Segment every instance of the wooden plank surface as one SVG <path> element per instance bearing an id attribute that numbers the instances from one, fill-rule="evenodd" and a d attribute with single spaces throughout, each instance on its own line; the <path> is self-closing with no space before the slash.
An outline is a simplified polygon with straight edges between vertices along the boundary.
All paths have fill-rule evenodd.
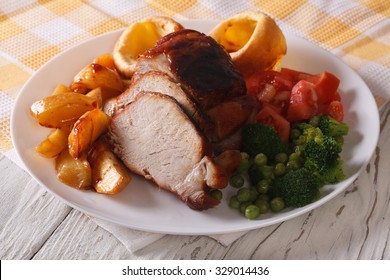
<path id="1" fill-rule="evenodd" d="M 0 259 L 7 259 L 390 259 L 390 151 L 389 147 L 390 129 L 389 117 L 390 106 L 386 106 L 381 113 L 381 135 L 378 146 L 370 162 L 355 182 L 342 193 L 324 205 L 306 214 L 282 223 L 249 232 L 227 247 L 206 236 L 180 236 L 168 235 L 136 252 L 131 252 L 113 235 L 97 225 L 92 219 L 64 204 L 40 187 L 29 175 L 4 156 L 0 156 L 0 189 L 2 193 L 2 202 L 0 206 Z M 9 191 L 16 188 L 17 192 Z"/>

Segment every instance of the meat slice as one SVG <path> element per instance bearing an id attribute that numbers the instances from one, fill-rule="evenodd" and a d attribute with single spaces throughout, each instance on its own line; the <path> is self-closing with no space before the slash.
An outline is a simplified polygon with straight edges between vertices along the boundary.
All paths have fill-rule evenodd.
<path id="1" fill-rule="evenodd" d="M 238 165 L 236 160 L 227 168 L 222 164 L 217 164 L 212 157 L 212 150 L 210 144 L 174 98 L 160 93 L 150 92 L 140 92 L 133 101 L 115 115 L 110 128 L 109 136 L 115 152 L 130 170 L 154 182 L 162 188 L 174 193 L 190 207 L 199 210 L 204 210 L 216 205 L 220 202 L 209 194 L 210 188 L 222 188 L 227 186 L 228 178 L 227 170 L 232 170 L 232 164 Z"/>
<path id="2" fill-rule="evenodd" d="M 214 39 L 204 34 L 197 31 L 186 29 L 181 30 L 181 31 L 170 33 L 159 40 L 154 48 L 148 50 L 138 58 L 136 69 L 136 73 L 133 77 L 134 82 L 143 74 L 150 71 L 159 71 L 165 73 L 170 76 L 172 80 L 180 84 L 184 91 L 192 96 L 198 104 L 200 104 L 205 111 L 216 105 L 235 97 L 245 95 L 246 91 L 246 87 L 245 82 L 242 76 L 234 67 L 229 55 L 222 46 L 217 43 Z"/>
<path id="3" fill-rule="evenodd" d="M 249 118 L 251 110 L 246 93 L 245 81 L 240 73 L 235 69 L 228 53 L 212 38 L 195 30 L 182 30 L 168 35 L 159 40 L 154 48 L 147 51 L 137 59 L 137 66 L 129 88 L 116 99 L 115 108 L 120 108 L 115 112 L 108 135 L 115 152 L 130 170 L 155 182 L 158 186 L 175 194 L 191 208 L 201 210 L 216 206 L 219 202 L 210 193 L 210 189 L 227 187 L 229 177 L 242 160 L 238 150 L 232 151 L 226 148 L 236 147 L 239 138 L 235 137 L 240 126 Z"/>
<path id="4" fill-rule="evenodd" d="M 206 135 L 211 140 L 214 136 L 214 125 L 205 113 L 201 109 L 200 107 L 192 97 L 183 91 L 180 85 L 172 80 L 167 74 L 157 71 L 149 71 L 140 76 L 127 90 L 117 97 L 116 104 L 116 108 L 122 108 L 133 101 L 140 92 L 159 92 L 170 96 L 176 100 L 185 112 L 199 127 Z"/>

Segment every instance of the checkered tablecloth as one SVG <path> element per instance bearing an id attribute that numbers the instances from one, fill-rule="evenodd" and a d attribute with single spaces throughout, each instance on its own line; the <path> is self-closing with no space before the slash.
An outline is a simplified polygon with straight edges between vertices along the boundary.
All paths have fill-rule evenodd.
<path id="1" fill-rule="evenodd" d="M 390 95 L 390 0 L 384 0 L 214 0 L 89 0 L 0 0 L 0 152 L 6 155 L 13 149 L 10 134 L 10 115 L 17 95 L 23 85 L 40 67 L 54 56 L 71 47 L 100 34 L 127 26 L 134 21 L 153 15 L 163 15 L 179 19 L 212 19 L 221 20 L 244 10 L 260 9 L 273 17 L 284 32 L 301 36 L 321 46 L 341 58 L 359 74 L 367 84 L 375 97 L 379 107 L 387 103 Z"/>

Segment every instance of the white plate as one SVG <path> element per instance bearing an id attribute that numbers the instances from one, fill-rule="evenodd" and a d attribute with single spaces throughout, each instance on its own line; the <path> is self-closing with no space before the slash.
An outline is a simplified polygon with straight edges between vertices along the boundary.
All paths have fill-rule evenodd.
<path id="1" fill-rule="evenodd" d="M 37 100 L 49 95 L 58 83 L 69 84 L 76 73 L 99 55 L 111 52 L 115 42 L 121 32 L 120 30 L 96 37 L 55 57 L 34 74 L 22 89 L 16 101 L 11 122 L 11 131 L 14 147 L 30 173 L 42 186 L 69 205 L 89 215 L 131 228 L 153 232 L 177 234 L 220 234 L 260 228 L 287 220 L 307 212 L 321 205 L 337 195 L 352 183 L 371 158 L 379 137 L 379 118 L 377 108 L 370 90 L 358 75 L 338 58 L 306 40 L 287 34 L 288 53 L 283 61 L 283 66 L 313 73 L 328 71 L 339 77 L 341 81 L 340 89 L 345 109 L 345 120 L 350 126 L 350 134 L 346 137 L 342 156 L 345 161 L 345 168 L 348 178 L 338 184 L 326 186 L 322 189 L 322 198 L 314 203 L 302 208 L 290 209 L 278 214 L 270 214 L 255 221 L 250 221 L 228 207 L 229 187 L 225 192 L 223 202 L 216 208 L 201 212 L 191 210 L 175 196 L 158 188 L 141 178 L 133 175 L 133 181 L 122 193 L 112 196 L 98 194 L 92 191 L 78 191 L 61 183 L 56 179 L 53 161 L 41 157 L 34 151 L 34 147 L 47 136 L 48 130 L 39 126 L 29 113 L 29 106 Z M 187 21 L 182 23 L 187 27 L 207 33 L 217 23 L 209 21 Z"/>

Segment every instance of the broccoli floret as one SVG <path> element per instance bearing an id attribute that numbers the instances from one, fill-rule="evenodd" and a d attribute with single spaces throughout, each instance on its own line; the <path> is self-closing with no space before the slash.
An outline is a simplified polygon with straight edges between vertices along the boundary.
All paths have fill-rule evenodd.
<path id="1" fill-rule="evenodd" d="M 275 186 L 284 200 L 287 206 L 298 207 L 302 207 L 313 202 L 318 198 L 320 194 L 319 189 L 322 185 L 321 181 L 316 175 L 305 168 L 294 170 L 287 173 L 286 175 L 275 180 Z"/>
<path id="2" fill-rule="evenodd" d="M 319 166 L 319 169 L 326 168 L 329 166 L 333 166 L 337 160 L 341 151 L 341 145 L 332 137 L 326 136 L 321 137 L 315 140 L 311 140 L 304 144 L 302 151 L 304 157 L 306 161 L 311 160 Z"/>
<path id="3" fill-rule="evenodd" d="M 304 167 L 308 170 L 317 175 L 321 178 L 324 184 L 331 183 L 335 183 L 339 181 L 345 177 L 342 168 L 342 162 L 340 159 L 340 153 L 342 149 L 341 144 L 332 137 L 324 135 L 323 137 L 312 140 L 308 142 L 303 145 L 302 154 L 304 157 Z"/>
<path id="4" fill-rule="evenodd" d="M 305 130 L 313 128 L 314 126 L 307 122 L 296 122 L 298 123 L 293 123 L 291 126 L 292 129 L 297 129 L 301 131 L 302 132 L 306 131 Z"/>
<path id="5" fill-rule="evenodd" d="M 311 141 L 315 141 L 315 140 L 323 137 L 323 133 L 322 132 L 319 128 L 311 126 L 312 125 L 306 125 L 301 134 L 295 142 L 294 140 L 294 145 L 303 145 Z"/>
<path id="6" fill-rule="evenodd" d="M 287 152 L 287 146 L 281 139 L 274 128 L 270 126 L 265 125 L 262 123 L 258 122 L 249 124 L 243 127 L 242 136 L 241 151 L 248 153 L 252 157 L 260 153 L 264 153 L 268 158 L 273 159 L 277 153 L 283 153 Z"/>
<path id="7" fill-rule="evenodd" d="M 349 126 L 346 123 L 337 121 L 331 117 L 326 115 L 321 115 L 320 117 L 319 115 L 318 128 L 322 131 L 324 135 L 332 136 L 333 137 L 341 137 L 347 135 L 349 130 Z"/>
<path id="8" fill-rule="evenodd" d="M 324 183 L 325 184 L 332 184 L 337 183 L 341 181 L 346 178 L 346 176 L 343 169 L 343 161 L 340 159 L 338 159 L 336 163 L 323 171 L 320 175 L 321 179 Z"/>

